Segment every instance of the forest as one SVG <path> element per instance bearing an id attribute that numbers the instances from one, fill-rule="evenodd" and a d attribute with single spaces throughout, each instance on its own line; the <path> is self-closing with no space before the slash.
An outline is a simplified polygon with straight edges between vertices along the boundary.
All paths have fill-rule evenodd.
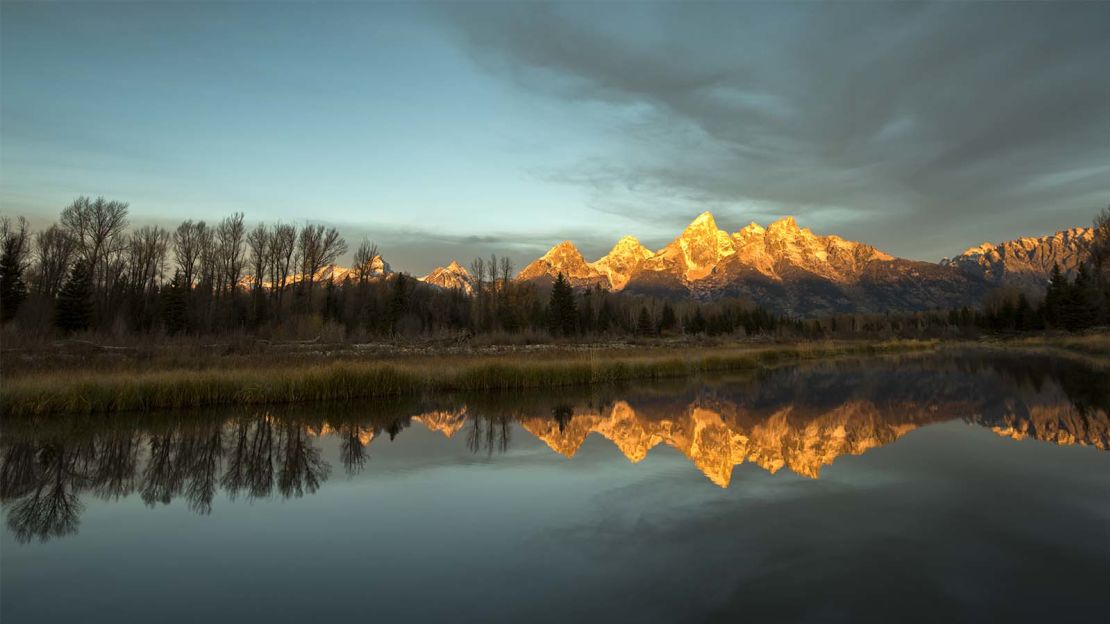
<path id="1" fill-rule="evenodd" d="M 1014 333 L 1056 329 L 1074 331 L 1110 323 L 1110 251 L 1110 207 L 1096 218 L 1096 240 L 1090 259 L 1070 281 L 1057 267 L 1044 294 L 1001 288 L 989 294 L 979 307 L 925 312 L 839 315 L 807 320 L 780 317 L 740 299 L 700 303 L 612 293 L 599 289 L 574 290 L 561 274 L 550 289 L 512 280 L 512 262 L 506 257 L 477 258 L 472 264 L 472 293 L 430 286 L 403 273 L 386 273 L 376 245 L 363 240 L 354 251 L 352 269 L 337 276 L 334 266 L 350 249 L 336 228 L 311 224 L 261 223 L 248 230 L 241 212 L 214 223 L 186 220 L 172 230 L 150 225 L 130 229 L 127 203 L 80 197 L 64 209 L 56 223 L 33 233 L 26 220 L 5 218 L 0 226 L 0 318 L 5 326 L 5 338 L 30 340 L 80 336 L 120 339 L 135 337 L 247 335 L 270 340 L 304 340 L 323 336 L 326 341 L 360 342 L 396 338 L 445 337 L 465 341 L 476 336 L 505 341 L 592 340 L 603 338 L 753 335 L 762 334 L 799 338 L 867 336 L 966 336 L 984 333 Z"/>

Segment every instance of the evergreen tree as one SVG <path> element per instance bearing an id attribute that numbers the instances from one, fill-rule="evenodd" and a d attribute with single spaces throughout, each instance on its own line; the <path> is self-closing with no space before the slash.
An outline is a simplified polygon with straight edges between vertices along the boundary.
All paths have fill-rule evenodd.
<path id="1" fill-rule="evenodd" d="M 56 312 L 55 324 L 62 332 L 71 333 L 88 329 L 92 320 L 93 293 L 92 276 L 87 264 L 83 261 L 78 261 L 71 269 L 70 273 L 59 294 Z"/>
<path id="2" fill-rule="evenodd" d="M 637 333 L 641 335 L 649 335 L 653 333 L 654 327 L 650 314 L 646 306 L 642 306 L 639 315 L 637 323 Z"/>
<path id="3" fill-rule="evenodd" d="M 571 336 L 575 334 L 577 317 L 573 292 L 572 288 L 564 275 L 559 273 L 552 288 L 551 298 L 549 304 L 548 314 L 549 328 L 554 335 Z"/>
<path id="4" fill-rule="evenodd" d="M 1061 308 L 1067 295 L 1069 288 L 1068 282 L 1060 270 L 1058 263 L 1055 263 L 1051 274 L 1049 284 L 1047 288 L 1043 305 L 1043 314 L 1046 324 L 1052 327 L 1059 327 L 1063 325 L 1061 317 Z"/>
<path id="5" fill-rule="evenodd" d="M 409 290 L 408 279 L 404 273 L 398 273 L 394 281 L 390 304 L 389 314 L 390 328 L 391 334 L 396 332 L 398 323 L 408 308 Z"/>
<path id="6" fill-rule="evenodd" d="M 176 271 L 167 288 L 162 292 L 163 304 L 162 308 L 163 320 L 167 333 L 174 334 L 184 332 L 187 328 L 187 309 L 186 290 L 183 277 L 180 271 Z"/>
<path id="7" fill-rule="evenodd" d="M 1034 320 L 1034 311 L 1028 300 L 1027 295 L 1023 292 L 1019 294 L 1017 304 L 1015 310 L 1015 316 L 1014 329 L 1021 331 L 1027 331 L 1035 329 L 1036 324 Z"/>
<path id="8" fill-rule="evenodd" d="M 611 305 L 608 298 L 604 298 L 599 308 L 597 322 L 597 330 L 602 333 L 609 332 L 615 326 L 615 316 Z"/>
<path id="9" fill-rule="evenodd" d="M 5 323 L 13 319 L 18 309 L 25 299 L 27 294 L 27 288 L 23 279 L 22 252 L 22 239 L 15 235 L 6 235 L 2 243 L 3 248 L 0 254 L 0 321 Z"/>
<path id="10" fill-rule="evenodd" d="M 694 316 L 690 318 L 686 324 L 686 332 L 693 334 L 704 333 L 708 327 L 700 306 L 695 309 Z"/>
<path id="11" fill-rule="evenodd" d="M 1097 290 L 1086 263 L 1079 266 L 1074 283 L 1067 289 L 1062 308 L 1063 326 L 1070 331 L 1076 331 L 1094 326 L 1098 322 L 1099 303 Z"/>
<path id="12" fill-rule="evenodd" d="M 335 284 L 333 276 L 329 276 L 325 286 L 325 295 L 323 315 L 325 321 L 336 321 L 340 320 L 340 306 L 338 289 Z"/>
<path id="13" fill-rule="evenodd" d="M 662 333 L 674 330 L 677 324 L 677 320 L 675 312 L 673 308 L 669 302 L 665 302 L 662 311 L 659 323 L 659 331 Z"/>

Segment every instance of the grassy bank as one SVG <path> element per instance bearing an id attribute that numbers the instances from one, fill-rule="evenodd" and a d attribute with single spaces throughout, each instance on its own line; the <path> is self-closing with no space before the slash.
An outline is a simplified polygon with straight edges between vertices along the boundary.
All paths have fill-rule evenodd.
<path id="1" fill-rule="evenodd" d="M 1044 335 L 1004 339 L 982 340 L 974 343 L 975 347 L 1001 351 L 1034 353 L 1077 361 L 1095 369 L 1110 370 L 1110 333 L 1103 331 L 1094 331 L 1081 334 Z"/>
<path id="2" fill-rule="evenodd" d="M 146 371 L 46 372 L 6 379 L 0 389 L 0 415 L 7 417 L 64 414 L 95 414 L 235 405 L 280 404 L 409 396 L 424 393 L 464 391 L 503 391 L 683 377 L 706 372 L 752 369 L 787 362 L 840 356 L 892 353 L 936 348 L 936 341 L 903 340 L 875 342 L 815 342 L 787 345 L 714 347 L 699 349 L 660 349 L 637 353 L 596 351 L 538 357 L 521 354 L 498 357 L 464 357 L 416 358 L 384 362 L 366 361 L 344 361 L 286 366 L 256 365 L 244 368 L 203 370 L 179 368 Z"/>

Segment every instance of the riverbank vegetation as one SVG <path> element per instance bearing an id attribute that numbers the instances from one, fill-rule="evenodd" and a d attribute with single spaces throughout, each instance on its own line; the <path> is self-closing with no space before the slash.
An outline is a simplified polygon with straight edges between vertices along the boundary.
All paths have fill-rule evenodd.
<path id="1" fill-rule="evenodd" d="M 127 204 L 81 197 L 62 212 L 59 222 L 32 235 L 25 221 L 4 220 L 0 232 L 0 321 L 3 414 L 89 413 L 250 403 L 277 403 L 407 395 L 430 391 L 499 390 L 673 377 L 818 357 L 921 348 L 939 341 L 964 341 L 992 337 L 1034 336 L 1046 341 L 1110 322 L 1110 250 L 1106 244 L 1110 210 L 1103 212 L 1090 262 L 1071 280 L 1056 272 L 1044 295 L 1000 288 L 975 309 L 875 314 L 850 314 L 811 319 L 786 318 L 734 298 L 704 303 L 613 293 L 594 288 L 575 291 L 561 274 L 549 290 L 512 280 L 513 266 L 506 258 L 475 259 L 468 289 L 433 287 L 401 273 L 389 273 L 375 246 L 366 241 L 354 252 L 355 268 L 339 273 L 334 264 L 348 246 L 335 229 L 314 225 L 260 224 L 248 232 L 240 212 L 212 225 L 187 220 L 173 231 L 151 226 L 128 230 Z M 1097 351 L 1105 346 L 1085 335 L 1062 349 Z"/>
<path id="2" fill-rule="evenodd" d="M 645 349 L 638 351 L 559 351 L 540 357 L 524 354 L 494 357 L 416 357 L 386 361 L 349 360 L 277 365 L 257 360 L 252 367 L 226 368 L 43 372 L 6 379 L 0 391 L 0 414 L 7 416 L 82 413 L 89 414 L 203 407 L 227 405 L 276 404 L 395 397 L 437 392 L 502 391 L 675 378 L 710 372 L 753 369 L 782 363 L 847 355 L 866 355 L 923 350 L 935 347 L 935 342 L 923 341 L 848 342 L 808 342 L 789 345 L 733 346 L 699 349 Z"/>

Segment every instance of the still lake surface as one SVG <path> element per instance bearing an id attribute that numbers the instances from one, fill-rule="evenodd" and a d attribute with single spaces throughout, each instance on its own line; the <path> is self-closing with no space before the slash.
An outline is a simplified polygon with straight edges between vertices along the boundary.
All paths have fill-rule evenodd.
<path id="1" fill-rule="evenodd" d="M 968 353 L 827 361 L 750 374 L 657 384 L 392 402 L 5 423 L 1 436 L 3 517 L 0 551 L 0 618 L 5 622 L 296 622 L 335 617 L 393 622 L 975 621 L 1094 621 L 1110 611 L 1110 378 L 1078 363 L 1042 357 Z"/>

